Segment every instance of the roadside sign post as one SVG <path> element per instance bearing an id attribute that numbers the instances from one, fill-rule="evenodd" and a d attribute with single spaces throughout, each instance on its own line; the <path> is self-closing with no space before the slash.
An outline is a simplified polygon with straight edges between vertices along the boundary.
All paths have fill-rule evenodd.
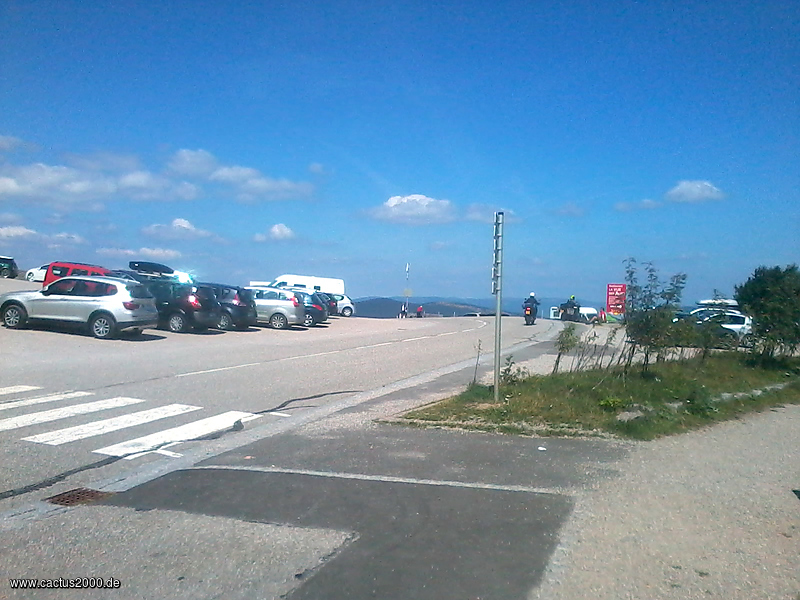
<path id="1" fill-rule="evenodd" d="M 504 215 L 502 211 L 495 212 L 494 229 L 494 248 L 492 274 L 492 292 L 496 297 L 495 326 L 494 359 L 494 403 L 499 405 L 500 364 L 501 342 L 502 296 L 503 229 Z"/>

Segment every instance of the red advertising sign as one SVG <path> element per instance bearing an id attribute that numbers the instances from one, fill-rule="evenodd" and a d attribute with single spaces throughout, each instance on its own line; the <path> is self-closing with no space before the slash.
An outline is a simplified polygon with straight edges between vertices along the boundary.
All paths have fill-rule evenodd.
<path id="1" fill-rule="evenodd" d="M 608 284 L 607 289 L 606 310 L 609 315 L 620 316 L 624 315 L 625 311 L 626 297 L 626 284 Z"/>

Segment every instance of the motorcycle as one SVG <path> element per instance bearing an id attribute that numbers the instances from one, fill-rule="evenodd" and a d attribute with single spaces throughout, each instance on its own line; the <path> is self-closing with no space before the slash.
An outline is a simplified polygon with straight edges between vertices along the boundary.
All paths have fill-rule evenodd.
<path id="1" fill-rule="evenodd" d="M 536 312 L 533 307 L 529 305 L 524 305 L 524 311 L 525 325 L 531 325 L 535 324 L 536 316 Z"/>
<path id="2" fill-rule="evenodd" d="M 569 301 L 559 306 L 560 312 L 560 319 L 563 321 L 569 321 L 578 322 L 581 320 L 580 313 L 580 305 L 573 301 Z"/>

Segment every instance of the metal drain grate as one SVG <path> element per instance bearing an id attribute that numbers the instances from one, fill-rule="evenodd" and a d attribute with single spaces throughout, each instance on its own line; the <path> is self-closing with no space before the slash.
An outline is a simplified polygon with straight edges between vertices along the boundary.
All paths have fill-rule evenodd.
<path id="1" fill-rule="evenodd" d="M 76 505 L 87 504 L 110 497 L 115 494 L 109 492 L 105 492 L 84 488 L 77 488 L 46 499 L 46 501 L 55 504 L 66 506 L 72 506 Z"/>

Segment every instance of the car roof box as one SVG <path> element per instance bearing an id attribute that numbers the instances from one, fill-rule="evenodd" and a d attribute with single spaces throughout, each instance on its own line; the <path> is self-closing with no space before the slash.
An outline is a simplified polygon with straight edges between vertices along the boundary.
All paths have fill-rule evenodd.
<path id="1" fill-rule="evenodd" d="M 141 273 L 168 275 L 174 274 L 174 269 L 162 264 L 144 261 L 129 261 L 129 268 L 134 271 Z"/>

